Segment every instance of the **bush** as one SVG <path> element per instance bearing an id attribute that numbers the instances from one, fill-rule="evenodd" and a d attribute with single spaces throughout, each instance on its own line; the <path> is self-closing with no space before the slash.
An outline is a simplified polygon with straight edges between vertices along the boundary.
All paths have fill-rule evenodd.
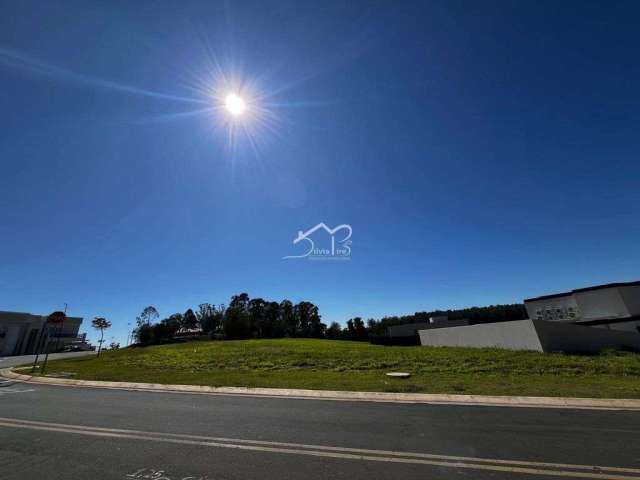
<path id="1" fill-rule="evenodd" d="M 135 335 L 137 343 L 144 345 L 150 344 L 154 338 L 154 331 L 152 326 L 148 324 L 144 324 L 139 326 L 136 330 Z"/>

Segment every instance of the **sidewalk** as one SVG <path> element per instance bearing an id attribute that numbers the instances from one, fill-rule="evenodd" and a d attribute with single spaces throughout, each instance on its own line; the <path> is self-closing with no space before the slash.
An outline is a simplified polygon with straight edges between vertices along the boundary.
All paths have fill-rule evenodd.
<path id="1" fill-rule="evenodd" d="M 0 376 L 11 380 L 29 383 L 74 387 L 99 388 L 138 391 L 218 395 L 231 395 L 272 398 L 309 399 L 339 401 L 363 401 L 420 404 L 466 405 L 512 407 L 588 409 L 601 410 L 627 410 L 640 411 L 640 399 L 607 399 L 551 397 L 497 396 L 473 395 L 397 393 L 383 392 L 365 392 L 289 389 L 229 387 L 217 387 L 190 385 L 168 385 L 145 383 L 91 381 L 63 378 L 38 377 L 14 372 L 11 368 L 0 369 Z"/>

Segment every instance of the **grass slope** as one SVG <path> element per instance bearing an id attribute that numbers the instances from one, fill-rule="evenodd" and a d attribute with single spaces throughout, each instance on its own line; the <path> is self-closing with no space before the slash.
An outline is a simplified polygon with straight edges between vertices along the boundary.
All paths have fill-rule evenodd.
<path id="1" fill-rule="evenodd" d="M 486 349 L 407 347 L 387 347 L 358 342 L 300 339 L 275 339 L 270 340 L 220 341 L 204 341 L 139 348 L 128 348 L 113 352 L 104 352 L 101 358 L 77 358 L 50 362 L 47 373 L 60 372 L 74 372 L 79 379 L 221 386 L 272 387 L 372 391 L 589 397 L 640 398 L 640 354 L 616 352 L 594 356 L 584 356 Z M 405 371 L 413 373 L 410 379 L 392 379 L 384 375 L 390 371 Z"/>

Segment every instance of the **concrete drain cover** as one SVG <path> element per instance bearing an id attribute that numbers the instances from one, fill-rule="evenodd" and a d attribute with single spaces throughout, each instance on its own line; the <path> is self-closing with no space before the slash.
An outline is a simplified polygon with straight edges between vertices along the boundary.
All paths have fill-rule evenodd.
<path id="1" fill-rule="evenodd" d="M 411 373 L 405 372 L 390 372 L 385 374 L 388 375 L 386 376 L 397 378 L 409 378 L 411 375 Z"/>

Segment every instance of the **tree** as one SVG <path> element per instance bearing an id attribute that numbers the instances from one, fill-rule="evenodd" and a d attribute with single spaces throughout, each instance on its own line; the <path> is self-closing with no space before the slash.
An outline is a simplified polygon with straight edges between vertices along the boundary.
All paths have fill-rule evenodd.
<path id="1" fill-rule="evenodd" d="M 195 314 L 203 332 L 207 334 L 212 333 L 213 329 L 212 321 L 215 309 L 215 306 L 208 303 L 203 303 L 198 305 L 198 310 Z"/>
<path id="2" fill-rule="evenodd" d="M 205 334 L 215 335 L 221 328 L 225 310 L 225 306 L 223 305 L 216 306 L 208 303 L 204 303 L 199 305 L 196 315 L 202 330 Z"/>
<path id="3" fill-rule="evenodd" d="M 366 328 L 364 323 L 361 317 L 356 317 L 353 319 L 353 323 L 355 332 L 355 336 L 357 340 L 366 340 L 368 336 Z"/>
<path id="4" fill-rule="evenodd" d="M 178 313 L 174 313 L 169 317 L 162 322 L 165 323 L 167 332 L 171 338 L 181 329 L 184 323 L 184 318 L 182 314 Z"/>
<path id="5" fill-rule="evenodd" d="M 229 308 L 235 308 L 247 312 L 250 300 L 248 293 L 240 293 L 242 294 L 232 296 L 230 301 Z"/>
<path id="6" fill-rule="evenodd" d="M 116 350 L 120 349 L 120 344 L 116 342 L 111 342 L 109 346 L 109 350 Z"/>
<path id="7" fill-rule="evenodd" d="M 294 315 L 296 319 L 297 335 L 301 337 L 321 338 L 325 336 L 326 325 L 321 322 L 321 318 L 318 307 L 311 302 L 303 301 L 297 304 L 294 308 Z"/>
<path id="8" fill-rule="evenodd" d="M 527 313 L 524 304 L 509 304 L 505 305 L 493 305 L 482 307 L 471 307 L 463 309 L 451 310 L 437 310 L 426 312 L 417 312 L 411 315 L 384 317 L 376 322 L 375 329 L 373 325 L 369 325 L 369 332 L 371 338 L 378 336 L 386 336 L 387 330 L 389 326 L 412 323 L 424 323 L 428 322 L 430 317 L 447 316 L 449 320 L 458 320 L 463 319 L 468 320 L 470 324 L 477 324 L 499 322 L 526 319 Z"/>
<path id="9" fill-rule="evenodd" d="M 326 334 L 327 325 L 321 322 L 321 318 L 318 307 L 314 305 L 310 315 L 309 324 L 309 331 L 310 337 L 315 338 L 324 338 Z"/>
<path id="10" fill-rule="evenodd" d="M 280 304 L 280 314 L 279 323 L 284 335 L 290 337 L 294 337 L 296 332 L 296 320 L 294 314 L 294 308 L 292 302 L 286 299 L 284 299 Z"/>
<path id="11" fill-rule="evenodd" d="M 150 325 L 158 319 L 159 315 L 158 311 L 153 306 L 149 306 L 144 308 L 140 315 L 136 319 L 138 327 L 145 325 Z"/>
<path id="12" fill-rule="evenodd" d="M 279 302 L 267 302 L 264 309 L 264 323 L 262 327 L 262 334 L 263 338 L 278 338 L 284 336 L 284 329 L 280 327 L 279 323 L 280 307 Z"/>
<path id="13" fill-rule="evenodd" d="M 267 302 L 261 298 L 257 298 L 255 299 L 251 299 L 248 305 L 248 311 L 250 319 L 250 328 L 253 336 L 259 338 L 265 338 L 265 310 Z"/>
<path id="14" fill-rule="evenodd" d="M 353 319 L 349 319 L 347 322 L 346 334 L 349 339 L 354 339 L 356 336 L 356 332 Z"/>
<path id="15" fill-rule="evenodd" d="M 182 330 L 195 330 L 198 326 L 198 320 L 196 316 L 190 307 L 184 314 L 182 318 Z"/>
<path id="16" fill-rule="evenodd" d="M 330 325 L 326 332 L 328 338 L 331 339 L 338 339 L 341 337 L 342 333 L 342 329 L 338 323 L 334 321 Z"/>
<path id="17" fill-rule="evenodd" d="M 171 341 L 182 326 L 183 320 L 182 314 L 176 313 L 162 320 L 158 323 L 151 325 L 145 325 L 140 328 L 148 328 L 150 331 L 150 335 L 147 341 L 142 343 L 153 343 L 167 341 Z"/>
<path id="18" fill-rule="evenodd" d="M 156 332 L 153 324 L 159 316 L 158 312 L 152 305 L 144 308 L 140 315 L 136 317 L 137 328 L 132 332 L 136 339 L 137 343 L 144 344 L 148 344 L 152 342 L 156 336 Z"/>
<path id="19" fill-rule="evenodd" d="M 371 318 L 367 320 L 367 330 L 370 337 L 375 336 L 385 335 L 387 330 L 381 322 Z"/>
<path id="20" fill-rule="evenodd" d="M 143 324 L 136 328 L 134 332 L 137 344 L 146 345 L 152 342 L 154 339 L 155 334 L 153 326 L 147 324 Z"/>
<path id="21" fill-rule="evenodd" d="M 101 335 L 99 342 L 99 347 L 97 357 L 99 357 L 101 352 L 102 346 L 104 339 L 103 340 L 104 334 L 104 330 L 110 328 L 112 324 L 109 321 L 102 317 L 95 317 L 92 321 L 92 327 L 100 331 Z"/>
<path id="22" fill-rule="evenodd" d="M 225 338 L 230 339 L 242 339 L 249 338 L 251 334 L 249 317 L 248 313 L 239 306 L 237 304 L 236 306 L 227 308 L 223 320 L 223 327 Z"/>
<path id="23" fill-rule="evenodd" d="M 300 337 L 309 337 L 309 326 L 310 322 L 311 310 L 314 305 L 309 302 L 301 301 L 293 307 L 293 313 L 295 321 L 295 328 L 293 336 Z"/>

